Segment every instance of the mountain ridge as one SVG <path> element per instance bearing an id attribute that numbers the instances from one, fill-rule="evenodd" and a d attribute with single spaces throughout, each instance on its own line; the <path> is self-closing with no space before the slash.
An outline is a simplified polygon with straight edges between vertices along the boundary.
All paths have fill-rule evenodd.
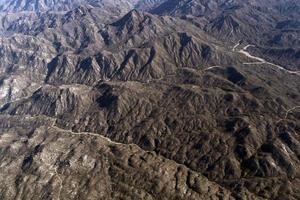
<path id="1" fill-rule="evenodd" d="M 14 6 L 1 7 L 0 40 L 0 160 L 1 199 L 83 199 L 209 199 L 299 199 L 300 151 L 299 147 L 300 117 L 300 91 L 298 39 L 298 26 L 296 1 L 270 0 L 266 2 L 233 0 L 192 0 L 164 1 L 149 0 L 124 2 L 89 1 L 89 3 L 64 5 L 64 1 L 60 1 L 55 5 L 49 1 L 48 7 L 32 7 L 37 1 L 31 1 L 27 6 L 14 10 Z M 7 13 L 4 8 L 11 9 L 12 13 Z"/>

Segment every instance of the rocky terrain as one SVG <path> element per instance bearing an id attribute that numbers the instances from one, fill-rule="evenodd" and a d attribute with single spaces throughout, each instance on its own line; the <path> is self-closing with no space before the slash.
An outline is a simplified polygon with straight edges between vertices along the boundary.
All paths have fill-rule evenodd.
<path id="1" fill-rule="evenodd" d="M 185 1 L 152 0 L 88 1 L 23 1 L 7 0 L 0 3 L 0 131 L 0 199 L 185 199 L 300 199 L 300 99 L 299 12 L 300 2 L 296 0 L 283 1 L 201 0 Z"/>
<path id="2" fill-rule="evenodd" d="M 82 5 L 89 5 L 95 7 L 112 8 L 117 9 L 121 9 L 125 11 L 134 7 L 138 2 L 138 0 L 113 0 L 115 1 L 107 0 L 39 0 L 37 1 L 33 0 L 4 0 L 0 2 L 0 10 L 3 12 L 15 13 L 22 12 L 44 12 L 48 11 L 53 12 L 66 12 L 76 8 Z"/>

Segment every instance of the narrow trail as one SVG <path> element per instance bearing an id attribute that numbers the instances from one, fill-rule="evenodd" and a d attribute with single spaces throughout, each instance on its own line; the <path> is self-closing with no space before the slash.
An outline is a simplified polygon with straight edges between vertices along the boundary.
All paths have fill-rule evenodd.
<path id="1" fill-rule="evenodd" d="M 285 115 L 285 118 L 283 119 L 287 119 L 289 114 L 294 112 L 296 109 L 300 108 L 300 106 L 296 106 L 288 110 L 287 111 Z"/>
<path id="2" fill-rule="evenodd" d="M 264 64 L 268 64 L 279 69 L 289 73 L 291 74 L 300 75 L 300 71 L 294 71 L 288 70 L 283 67 L 273 63 L 267 62 L 265 59 L 251 55 L 247 50 L 250 47 L 256 47 L 253 45 L 246 45 L 246 46 L 239 50 L 238 52 L 248 57 L 249 58 L 256 60 L 256 62 L 246 62 L 242 64 L 247 65 L 255 65 Z M 296 106 L 286 110 L 286 112 L 285 117 L 279 120 L 278 120 L 276 124 L 282 121 L 284 121 L 288 119 L 288 117 L 289 113 L 290 113 L 299 108 L 300 108 L 300 106 Z M 236 52 L 236 50 L 240 44 L 240 42 L 238 42 L 231 50 Z"/>
<path id="3" fill-rule="evenodd" d="M 236 49 L 240 44 L 240 42 L 238 42 L 232 49 L 232 51 L 235 51 Z"/>
<path id="4" fill-rule="evenodd" d="M 250 47 L 254 47 L 254 45 L 246 45 L 243 49 L 239 50 L 239 53 L 241 53 L 250 58 L 258 61 L 261 63 L 265 63 L 267 62 L 263 59 L 259 57 L 253 56 L 248 52 L 246 50 Z"/>
<path id="5" fill-rule="evenodd" d="M 55 129 L 60 132 L 66 132 L 72 135 L 79 136 L 87 136 L 98 137 L 105 140 L 110 143 L 112 144 L 121 145 L 125 145 L 122 143 L 120 143 L 113 141 L 110 139 L 106 137 L 99 134 L 87 132 L 73 132 L 73 131 L 60 128 L 55 125 L 55 121 L 54 124 L 51 126 L 50 127 Z"/>
<path id="6" fill-rule="evenodd" d="M 141 150 L 145 152 L 154 152 L 152 151 L 148 151 L 143 149 L 136 144 L 132 143 L 130 143 L 126 144 L 112 141 L 110 138 L 103 136 L 99 134 L 88 132 L 83 132 L 77 133 L 79 132 L 74 132 L 70 130 L 63 129 L 56 126 L 56 120 L 55 118 L 51 118 L 54 119 L 53 123 L 49 125 L 50 130 L 51 128 L 56 130 L 60 132 L 68 133 L 75 136 L 76 136 L 97 137 L 103 139 L 109 143 L 111 144 L 122 145 L 131 145 L 136 147 Z M 57 200 L 60 200 L 61 193 L 63 186 L 63 181 L 56 169 L 55 167 L 54 171 L 54 175 L 57 175 L 57 177 L 60 181 L 60 186 Z M 191 169 L 184 164 L 177 163 L 176 161 L 163 157 L 165 161 L 166 160 L 175 163 L 178 165 L 180 165 L 184 166 L 189 170 L 204 177 L 202 173 L 195 171 Z M 216 182 L 209 179 L 206 180 L 208 181 L 212 184 L 218 185 Z M 156 156 L 160 156 L 162 155 L 158 155 Z M 62 133 L 57 133 L 60 134 Z M 222 186 L 221 188 L 223 188 Z"/>
<path id="7" fill-rule="evenodd" d="M 79 132 L 81 133 L 73 132 L 73 131 L 60 128 L 55 125 L 56 124 L 56 120 L 55 119 L 50 127 L 58 131 L 59 132 L 66 132 L 72 135 L 77 136 L 83 136 L 90 137 L 88 136 L 97 137 L 103 139 L 109 143 L 114 144 L 121 145 L 125 145 L 122 143 L 115 142 L 108 138 L 99 134 L 87 132 Z M 44 163 L 49 167 L 49 169 L 51 176 L 56 176 L 59 181 L 59 187 L 57 200 L 60 200 L 61 192 L 63 188 L 63 180 L 60 175 L 57 171 L 57 168 L 48 163 Z M 133 145 L 135 145 L 134 143 Z"/>
<path id="8" fill-rule="evenodd" d="M 284 118 L 279 119 L 276 123 L 277 124 L 282 121 L 284 121 L 288 120 L 288 116 L 289 114 L 294 112 L 296 109 L 300 109 L 300 106 L 295 106 L 287 110 L 286 111 Z"/>
<path id="9" fill-rule="evenodd" d="M 276 68 L 291 74 L 294 74 L 300 76 L 300 71 L 294 71 L 286 69 L 283 67 L 279 65 L 269 62 L 262 58 L 251 55 L 247 50 L 250 47 L 256 47 L 253 45 L 246 45 L 246 46 L 239 50 L 238 52 L 242 54 L 251 59 L 256 60 L 256 62 L 246 62 L 242 64 L 247 65 L 251 65 L 266 64 L 270 65 Z M 240 43 L 239 41 L 231 50 L 236 52 L 237 47 L 241 44 Z"/>

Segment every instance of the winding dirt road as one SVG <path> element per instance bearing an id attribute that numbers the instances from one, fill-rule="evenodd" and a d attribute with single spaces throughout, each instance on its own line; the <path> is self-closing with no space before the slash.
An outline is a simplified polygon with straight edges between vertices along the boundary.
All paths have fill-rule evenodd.
<path id="1" fill-rule="evenodd" d="M 238 52 L 242 54 L 251 59 L 256 60 L 256 62 L 246 62 L 242 64 L 247 65 L 252 65 L 267 64 L 272 66 L 276 68 L 291 74 L 300 75 L 300 71 L 294 71 L 288 70 L 281 66 L 267 61 L 265 59 L 251 55 L 247 50 L 250 47 L 256 47 L 253 45 L 246 45 L 246 46 L 239 50 Z M 235 51 L 240 44 L 240 42 L 234 46 L 232 50 Z"/>

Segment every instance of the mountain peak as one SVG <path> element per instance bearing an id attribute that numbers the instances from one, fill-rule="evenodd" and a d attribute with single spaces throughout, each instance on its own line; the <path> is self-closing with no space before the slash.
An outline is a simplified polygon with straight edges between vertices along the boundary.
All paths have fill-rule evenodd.
<path id="1" fill-rule="evenodd" d="M 111 24 L 114 26 L 120 27 L 128 25 L 132 25 L 141 23 L 145 17 L 149 17 L 149 14 L 147 14 L 143 12 L 139 11 L 135 9 L 133 9 L 124 16 L 119 20 Z"/>
<path id="2" fill-rule="evenodd" d="M 142 13 L 136 9 L 132 9 L 127 15 L 124 16 L 126 17 L 130 17 L 132 19 L 137 19 L 143 16 L 143 13 Z"/>
<path id="3" fill-rule="evenodd" d="M 0 185 L 1 199 L 83 199 L 166 199 L 170 200 L 183 199 L 195 200 L 204 199 L 299 199 L 300 195 L 300 96 L 299 92 L 300 78 L 300 15 L 296 0 L 65 0 L 0 0 L 0 167 L 2 184 Z"/>

